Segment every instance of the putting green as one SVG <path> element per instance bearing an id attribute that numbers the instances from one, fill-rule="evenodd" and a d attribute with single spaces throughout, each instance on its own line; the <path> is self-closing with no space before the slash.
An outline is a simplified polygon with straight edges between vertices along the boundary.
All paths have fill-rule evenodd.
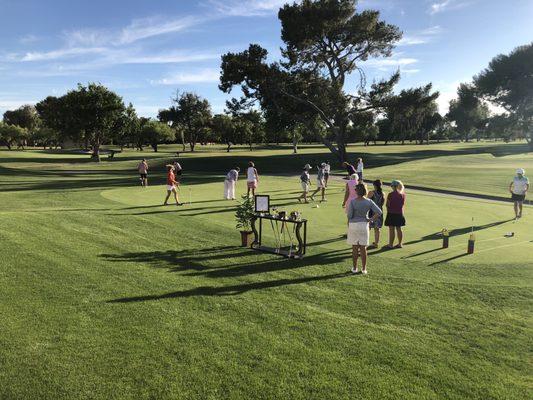
<path id="1" fill-rule="evenodd" d="M 530 262 L 533 249 L 533 232 L 530 228 L 533 221 L 530 209 L 526 208 L 522 219 L 516 221 L 510 218 L 513 214 L 511 204 L 425 193 L 414 191 L 408 194 L 406 211 L 405 248 L 390 251 L 374 250 L 370 252 L 373 256 L 423 262 L 432 265 L 437 265 L 442 262 L 451 262 L 457 264 L 489 264 L 506 262 L 525 263 Z M 156 212 L 174 221 L 178 230 L 180 225 L 191 223 L 197 218 L 227 228 L 230 233 L 234 228 L 234 208 L 237 202 L 222 200 L 222 182 L 187 186 L 185 183 L 180 190 L 181 201 L 188 203 L 190 195 L 192 203 L 179 208 L 173 205 L 160 208 L 166 192 L 164 186 L 152 186 L 146 189 L 138 187 L 112 189 L 100 192 L 104 198 L 133 207 L 120 212 L 142 213 L 143 208 L 155 208 L 151 212 Z M 345 232 L 345 213 L 341 207 L 344 191 L 342 182 L 336 181 L 329 185 L 326 203 L 299 204 L 295 199 L 299 195 L 297 178 L 262 176 L 259 191 L 271 195 L 271 203 L 286 211 L 299 210 L 309 222 L 308 240 L 311 252 L 314 245 L 324 249 L 333 250 L 347 249 L 343 236 Z M 476 242 L 475 255 L 467 255 L 466 250 L 473 219 Z M 442 240 L 440 233 L 444 227 L 451 232 L 449 249 L 441 249 Z M 245 182 L 239 181 L 236 193 L 245 193 Z M 385 245 L 388 233 L 386 227 L 382 232 L 381 243 Z M 513 233 L 513 237 L 504 237 L 509 233 Z"/>

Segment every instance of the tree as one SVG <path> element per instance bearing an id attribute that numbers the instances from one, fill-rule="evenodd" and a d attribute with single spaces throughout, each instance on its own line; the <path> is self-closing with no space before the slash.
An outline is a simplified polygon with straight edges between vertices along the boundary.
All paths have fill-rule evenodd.
<path id="1" fill-rule="evenodd" d="M 185 92 L 181 94 L 176 92 L 176 96 L 173 100 L 174 104 L 169 110 L 161 110 L 159 113 L 159 119 L 168 123 L 171 120 L 172 126 L 182 133 L 189 143 L 191 152 L 194 152 L 196 144 L 203 141 L 209 132 L 209 128 L 212 116 L 209 102 L 196 94 L 191 92 Z"/>
<path id="2" fill-rule="evenodd" d="M 119 123 L 125 109 L 122 98 L 101 84 L 91 83 L 86 86 L 79 84 L 76 90 L 72 90 L 60 98 L 49 97 L 37 104 L 36 108 L 47 127 L 54 129 L 75 140 L 83 140 L 91 147 L 93 160 L 99 161 L 100 146 L 106 141 L 110 141 L 113 137 L 113 130 Z"/>
<path id="3" fill-rule="evenodd" d="M 61 137 L 59 133 L 55 130 L 44 126 L 40 126 L 35 130 L 31 136 L 33 141 L 36 145 L 42 145 L 45 150 L 47 146 L 52 147 L 57 147 L 60 145 Z"/>
<path id="4" fill-rule="evenodd" d="M 141 130 L 140 121 L 132 104 L 130 102 L 128 106 L 124 111 L 117 120 L 115 125 L 113 129 L 113 136 L 117 144 L 120 144 L 121 151 L 125 145 L 129 143 L 135 144 L 139 143 Z"/>
<path id="5" fill-rule="evenodd" d="M 380 122 L 380 130 L 381 134 L 386 136 L 385 140 L 400 140 L 403 144 L 405 140 L 417 140 L 421 143 L 429 141 L 429 135 L 436 125 L 435 115 L 438 107 L 436 101 L 439 95 L 438 91 L 431 93 L 432 89 L 431 83 L 421 87 L 402 90 L 399 94 L 391 97 L 385 108 L 385 114 L 387 122 Z"/>
<path id="6" fill-rule="evenodd" d="M 158 152 L 158 145 L 165 142 L 169 142 L 174 140 L 175 136 L 174 132 L 171 127 L 164 123 L 154 120 L 150 120 L 144 124 L 141 131 L 141 135 L 144 141 L 149 144 L 153 148 L 154 152 Z"/>
<path id="7" fill-rule="evenodd" d="M 508 55 L 498 55 L 490 62 L 487 68 L 474 78 L 474 84 L 480 97 L 501 107 L 509 114 L 510 120 L 517 129 L 522 130 L 532 152 L 533 150 L 533 43 L 518 47 Z"/>
<path id="8" fill-rule="evenodd" d="M 326 136 L 323 140 L 326 146 L 343 162 L 346 158 L 346 144 L 351 117 L 357 113 L 383 107 L 399 77 L 397 72 L 390 79 L 374 83 L 368 91 L 360 63 L 372 57 L 390 56 L 394 44 L 403 36 L 398 28 L 381 21 L 378 11 L 367 10 L 356 13 L 356 0 L 303 0 L 302 2 L 285 5 L 278 14 L 282 27 L 282 38 L 286 46 L 282 49 L 283 60 L 279 63 L 267 63 L 267 51 L 257 45 L 250 45 L 249 49 L 240 53 L 227 53 L 222 57 L 220 90 L 229 93 L 235 85 L 240 85 L 244 98 L 250 102 L 258 102 L 266 113 L 275 113 L 281 98 L 284 103 L 290 102 L 293 109 L 304 108 L 306 112 L 319 117 L 330 131 L 336 142 L 335 147 Z M 358 90 L 350 90 L 356 94 L 347 93 L 344 89 L 347 77 L 354 72 L 360 75 Z"/>
<path id="9" fill-rule="evenodd" d="M 38 114 L 34 106 L 28 105 L 24 105 L 19 108 L 15 110 L 10 111 L 6 111 L 3 116 L 3 121 L 10 125 L 16 125 L 27 130 L 31 135 L 38 126 L 40 122 Z"/>
<path id="10" fill-rule="evenodd" d="M 240 139 L 238 136 L 237 127 L 232 117 L 228 115 L 224 114 L 216 114 L 212 119 L 212 130 L 216 136 L 217 140 L 221 142 L 226 144 L 227 148 L 227 152 L 229 153 L 232 145 L 240 141 Z"/>
<path id="11" fill-rule="evenodd" d="M 20 146 L 23 146 L 24 142 L 28 137 L 28 130 L 17 125 L 11 125 L 0 121 L 0 142 L 5 144 L 10 151 L 15 143 Z"/>
<path id="12" fill-rule="evenodd" d="M 446 118 L 455 123 L 457 130 L 462 136 L 464 140 L 468 142 L 472 135 L 472 134 L 481 129 L 488 117 L 489 113 L 488 107 L 480 100 L 476 92 L 476 88 L 472 85 L 462 83 L 458 89 L 458 98 L 450 101 L 450 107 Z"/>

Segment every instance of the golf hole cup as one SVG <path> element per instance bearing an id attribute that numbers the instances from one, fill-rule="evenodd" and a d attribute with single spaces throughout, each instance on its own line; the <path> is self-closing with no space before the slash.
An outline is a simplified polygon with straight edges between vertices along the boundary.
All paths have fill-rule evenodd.
<path id="1" fill-rule="evenodd" d="M 449 247 L 449 233 L 447 229 L 445 227 L 442 231 L 443 240 L 442 247 L 444 249 Z"/>
<path id="2" fill-rule="evenodd" d="M 475 242 L 475 238 L 474 234 L 471 234 L 468 241 L 468 246 L 467 253 L 469 254 L 473 254 L 474 252 Z"/>

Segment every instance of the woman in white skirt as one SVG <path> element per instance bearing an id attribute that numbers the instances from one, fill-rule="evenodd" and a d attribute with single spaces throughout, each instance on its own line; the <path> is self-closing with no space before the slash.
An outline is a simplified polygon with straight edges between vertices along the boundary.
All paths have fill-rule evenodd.
<path id="1" fill-rule="evenodd" d="M 367 187 L 363 184 L 358 184 L 356 187 L 357 198 L 350 201 L 347 207 L 348 228 L 347 243 L 352 246 L 353 265 L 351 272 L 355 274 L 359 273 L 358 266 L 358 258 L 361 257 L 362 266 L 361 273 L 367 275 L 367 247 L 369 244 L 369 221 L 376 220 L 382 215 L 381 209 L 371 200 L 366 197 L 367 193 Z M 373 214 L 372 220 L 368 217 L 371 210 Z"/>

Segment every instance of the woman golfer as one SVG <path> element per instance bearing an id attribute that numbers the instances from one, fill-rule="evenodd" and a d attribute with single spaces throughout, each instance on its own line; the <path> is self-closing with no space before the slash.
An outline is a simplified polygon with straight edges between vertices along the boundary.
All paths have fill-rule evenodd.
<path id="1" fill-rule="evenodd" d="M 406 222 L 404 215 L 404 209 L 406 201 L 406 196 L 404 192 L 404 186 L 402 182 L 398 180 L 392 180 L 391 187 L 392 191 L 388 194 L 386 202 L 387 214 L 385 221 L 385 225 L 389 227 L 389 244 L 385 247 L 390 249 L 395 248 L 403 248 L 403 234 L 402 227 L 405 226 Z M 397 235 L 398 239 L 398 244 L 394 247 L 395 236 Z"/>
<path id="2" fill-rule="evenodd" d="M 138 171 L 140 175 L 141 186 L 146 187 L 148 186 L 148 181 L 147 177 L 148 169 L 148 165 L 146 161 L 146 159 L 142 159 L 142 160 L 138 165 Z"/>
<path id="3" fill-rule="evenodd" d="M 357 196 L 356 190 L 355 189 L 359 182 L 358 181 L 358 177 L 356 173 L 355 173 L 351 175 L 350 176 L 348 182 L 346 183 L 345 190 L 345 194 L 342 206 L 344 209 L 346 206 L 346 212 L 347 210 L 347 206 L 351 200 L 355 199 Z"/>
<path id="4" fill-rule="evenodd" d="M 515 218 L 518 219 L 522 217 L 523 202 L 524 202 L 527 192 L 529 189 L 529 179 L 525 175 L 525 170 L 521 168 L 516 170 L 516 175 L 510 185 L 509 188 L 514 204 Z"/>
<path id="5" fill-rule="evenodd" d="M 364 164 L 362 158 L 358 158 L 356 162 L 356 172 L 361 183 L 363 182 L 363 176 Z"/>
<path id="6" fill-rule="evenodd" d="M 369 192 L 368 197 L 371 200 L 382 210 L 384 205 L 384 194 L 382 190 L 382 184 L 381 180 L 375 180 L 373 183 L 373 191 Z M 380 230 L 383 225 L 383 215 L 380 215 L 377 219 L 370 222 L 370 228 L 374 230 L 374 243 L 368 248 L 377 248 L 379 244 L 380 236 Z M 368 216 L 373 217 L 373 211 L 372 210 Z"/>
<path id="7" fill-rule="evenodd" d="M 257 170 L 254 163 L 250 160 L 249 165 L 247 171 L 247 196 L 250 197 L 250 192 L 252 192 L 252 196 L 255 196 L 255 190 L 256 190 L 258 186 L 259 178 Z"/>
<path id="8" fill-rule="evenodd" d="M 179 203 L 177 190 L 177 186 L 178 182 L 176 181 L 174 171 L 174 167 L 171 165 L 167 165 L 167 195 L 165 199 L 164 204 L 165 206 L 168 205 L 168 201 L 170 197 L 171 194 L 173 194 L 177 206 L 181 206 L 182 204 L 183 203 Z"/>
<path id="9" fill-rule="evenodd" d="M 379 207 L 371 200 L 366 198 L 367 192 L 367 187 L 363 184 L 357 184 L 356 189 L 357 197 L 348 203 L 347 212 L 348 224 L 347 243 L 352 246 L 352 253 L 353 265 L 351 272 L 355 274 L 359 273 L 358 266 L 358 258 L 361 257 L 362 274 L 367 274 L 367 247 L 369 243 L 369 222 L 377 220 L 382 213 Z M 369 211 L 373 211 L 373 217 L 369 218 Z"/>
<path id="10" fill-rule="evenodd" d="M 310 196 L 312 201 L 314 201 L 314 197 L 317 193 L 321 192 L 321 202 L 325 202 L 326 200 L 325 196 L 326 188 L 326 182 L 325 171 L 326 165 L 325 163 L 321 163 L 318 170 L 317 177 L 317 186 L 315 191 Z"/>
<path id="11" fill-rule="evenodd" d="M 303 170 L 302 174 L 301 174 L 300 179 L 302 190 L 302 194 L 297 198 L 300 203 L 303 199 L 305 204 L 309 203 L 308 202 L 307 197 L 310 190 L 311 179 L 310 178 L 309 170 L 311 167 L 310 165 L 306 165 Z"/>

